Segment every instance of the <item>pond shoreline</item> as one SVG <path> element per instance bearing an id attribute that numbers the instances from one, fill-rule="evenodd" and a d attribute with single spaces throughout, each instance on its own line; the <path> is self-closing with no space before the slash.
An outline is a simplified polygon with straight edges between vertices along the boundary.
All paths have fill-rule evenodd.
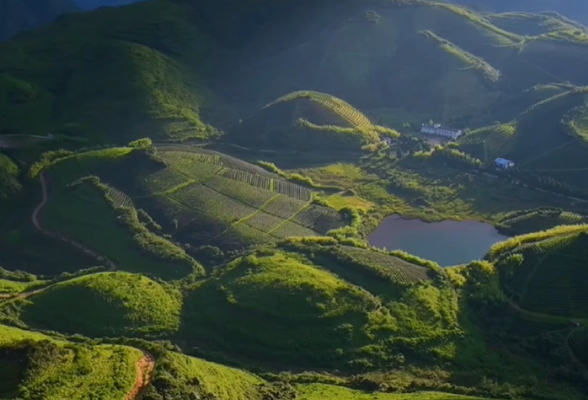
<path id="1" fill-rule="evenodd" d="M 429 221 L 396 214 L 392 214 L 383 219 L 377 227 L 367 237 L 368 242 L 372 246 L 389 250 L 401 250 L 419 257 L 433 261 L 445 268 L 451 266 L 465 264 L 471 261 L 483 258 L 493 244 L 506 240 L 511 236 L 504 235 L 504 230 L 490 223 L 473 220 L 457 220 Z"/>

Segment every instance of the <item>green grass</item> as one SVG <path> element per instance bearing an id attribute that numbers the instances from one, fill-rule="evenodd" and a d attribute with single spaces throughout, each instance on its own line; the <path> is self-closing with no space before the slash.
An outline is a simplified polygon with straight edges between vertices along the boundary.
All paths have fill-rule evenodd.
<path id="1" fill-rule="evenodd" d="M 22 186 L 18 179 L 20 171 L 19 167 L 15 164 L 13 160 L 4 154 L 0 153 L 0 202 L 8 200 L 17 194 L 21 190 Z"/>
<path id="2" fill-rule="evenodd" d="M 348 103 L 334 96 L 319 92 L 306 90 L 294 92 L 281 97 L 263 107 L 256 113 L 242 121 L 229 132 L 230 139 L 238 144 L 263 146 L 267 148 L 288 148 L 294 150 L 358 150 L 362 145 L 377 142 L 381 134 L 397 135 L 394 131 L 381 127 L 375 126 L 365 115 Z"/>
<path id="3" fill-rule="evenodd" d="M 179 329 L 181 304 L 180 295 L 171 288 L 162 285 L 143 276 L 120 272 L 95 274 L 60 283 L 40 293 L 19 302 L 21 319 L 29 326 L 72 334 L 79 333 L 92 337 L 111 336 L 146 336 L 169 335 Z"/>
<path id="4" fill-rule="evenodd" d="M 202 82 L 198 70 L 214 43 L 192 23 L 190 7 L 162 0 L 124 7 L 119 9 L 107 8 L 90 13 L 69 14 L 57 23 L 0 46 L 0 67 L 22 86 L 31 86 L 37 94 L 18 104 L 10 103 L 11 127 L 29 133 L 45 133 L 49 130 L 58 132 L 69 124 L 78 124 L 77 135 L 95 137 L 94 134 L 102 134 L 112 139 L 144 137 L 147 133 L 158 138 L 195 136 L 206 137 L 214 131 L 201 120 L 200 111 L 209 99 L 208 91 Z M 107 69 L 97 68 L 99 62 L 106 62 Z M 15 118 L 25 114 L 28 118 Z M 27 110 L 36 110 L 31 115 Z"/>
<path id="5" fill-rule="evenodd" d="M 586 231 L 586 226 L 562 226 L 542 233 L 543 235 L 531 234 L 513 238 L 506 243 L 497 245 L 490 252 L 490 257 L 496 257 L 497 251 L 501 251 L 504 256 L 498 258 L 497 265 L 505 277 L 504 284 L 506 290 L 513 295 L 515 300 L 524 310 L 559 317 L 586 319 L 588 315 L 585 296 L 583 288 L 588 278 L 587 262 L 588 258 L 588 243 Z M 516 241 L 520 243 L 513 248 L 508 243 Z"/>
<path id="6" fill-rule="evenodd" d="M 297 389 L 299 393 L 299 400 L 394 400 L 485 400 L 490 399 L 479 397 L 467 396 L 436 392 L 398 393 L 368 393 L 339 386 L 322 384 L 310 384 L 306 385 L 297 385 Z"/>
<path id="7" fill-rule="evenodd" d="M 261 388 L 266 382 L 260 378 L 243 370 L 228 367 L 196 358 L 190 357 L 175 353 L 168 353 L 158 360 L 154 374 L 154 381 L 145 394 L 155 397 L 156 394 L 165 398 L 183 398 L 196 395 L 203 396 L 212 396 L 220 400 L 262 400 Z"/>
<path id="8" fill-rule="evenodd" d="M 11 295 L 26 292 L 30 290 L 39 286 L 43 286 L 47 283 L 43 281 L 23 282 L 8 280 L 4 279 L 0 279 L 0 295 Z"/>
<path id="9" fill-rule="evenodd" d="M 139 350 L 127 347 L 106 345 L 102 346 L 75 345 L 60 341 L 55 341 L 47 336 L 0 325 L 0 368 L 3 378 L 0 384 L 0 396 L 8 398 L 21 398 L 25 400 L 40 398 L 51 400 L 70 399 L 87 399 L 97 395 L 100 399 L 117 400 L 125 397 L 134 385 L 136 374 L 135 364 L 142 355 Z"/>

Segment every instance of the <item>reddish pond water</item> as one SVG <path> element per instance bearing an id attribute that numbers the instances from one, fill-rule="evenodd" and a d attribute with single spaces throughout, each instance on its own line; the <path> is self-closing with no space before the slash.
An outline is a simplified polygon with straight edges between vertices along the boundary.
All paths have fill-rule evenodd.
<path id="1" fill-rule="evenodd" d="M 449 220 L 436 223 L 429 223 L 416 219 L 405 219 L 395 214 L 384 219 L 375 231 L 369 235 L 368 242 L 373 246 L 390 250 L 401 250 L 425 259 L 432 260 L 445 267 L 467 263 L 471 261 L 483 258 L 493 244 L 509 239 L 507 236 L 499 234 L 493 225 L 476 221 L 453 221 Z"/>

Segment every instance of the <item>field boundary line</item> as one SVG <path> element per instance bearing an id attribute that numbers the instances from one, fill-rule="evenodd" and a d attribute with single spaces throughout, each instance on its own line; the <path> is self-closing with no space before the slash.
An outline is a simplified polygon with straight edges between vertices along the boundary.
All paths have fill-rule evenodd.
<path id="1" fill-rule="evenodd" d="M 578 141 L 578 139 L 574 139 L 572 140 L 564 143 L 542 154 L 524 162 L 519 165 L 522 166 L 530 164 L 530 163 L 538 161 L 547 156 L 568 146 L 569 145 Z M 522 170 L 528 170 L 523 168 Z"/>
<path id="2" fill-rule="evenodd" d="M 197 181 L 191 178 L 189 178 L 189 180 L 173 187 L 165 191 L 161 192 L 156 192 L 149 195 L 131 197 L 134 198 L 139 199 L 143 199 L 152 197 L 157 196 L 164 196 L 175 193 L 175 192 L 180 190 L 193 184 L 197 184 Z"/>
<path id="3" fill-rule="evenodd" d="M 291 216 L 287 219 L 286 219 L 275 227 L 266 233 L 271 235 L 274 232 L 289 222 L 296 223 L 291 221 L 302 212 L 308 208 L 309 208 L 312 203 L 312 199 L 311 199 Z M 303 225 L 297 224 L 301 226 Z"/>
<path id="4" fill-rule="evenodd" d="M 46 205 L 48 201 L 48 194 L 47 183 L 45 177 L 45 171 L 41 171 L 39 177 L 42 188 L 42 199 L 33 212 L 31 216 L 31 220 L 36 229 L 40 232 L 50 237 L 64 241 L 77 248 L 87 255 L 99 262 L 108 266 L 110 271 L 115 271 L 119 268 L 105 256 L 101 254 L 87 245 L 74 240 L 65 235 L 55 231 L 44 229 L 40 222 L 39 215 Z"/>
<path id="5" fill-rule="evenodd" d="M 262 212 L 263 208 L 270 204 L 279 198 L 282 194 L 277 194 L 271 198 L 263 204 L 254 212 L 236 221 L 228 227 L 221 232 L 209 239 L 203 244 L 205 245 L 223 235 L 228 231 L 243 222 L 255 216 L 260 212 Z"/>

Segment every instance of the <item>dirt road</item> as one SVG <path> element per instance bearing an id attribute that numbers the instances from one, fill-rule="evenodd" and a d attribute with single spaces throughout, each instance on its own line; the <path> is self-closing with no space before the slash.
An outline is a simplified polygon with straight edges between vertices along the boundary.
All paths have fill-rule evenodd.
<path id="1" fill-rule="evenodd" d="M 89 256 L 102 264 L 106 264 L 109 268 L 112 271 L 118 270 L 115 264 L 108 260 L 96 251 L 85 245 L 77 242 L 66 236 L 57 232 L 47 230 L 42 227 L 40 220 L 40 215 L 48 200 L 48 186 L 47 179 L 43 171 L 39 175 L 42 188 L 42 199 L 33 212 L 31 216 L 31 220 L 36 229 L 47 235 L 66 242 L 75 247 Z"/>
<path id="2" fill-rule="evenodd" d="M 137 378 L 135 384 L 133 388 L 126 397 L 125 400 L 134 400 L 138 398 L 148 386 L 150 384 L 155 366 L 155 360 L 153 356 L 147 352 L 143 351 L 144 355 L 136 364 L 137 374 Z"/>

